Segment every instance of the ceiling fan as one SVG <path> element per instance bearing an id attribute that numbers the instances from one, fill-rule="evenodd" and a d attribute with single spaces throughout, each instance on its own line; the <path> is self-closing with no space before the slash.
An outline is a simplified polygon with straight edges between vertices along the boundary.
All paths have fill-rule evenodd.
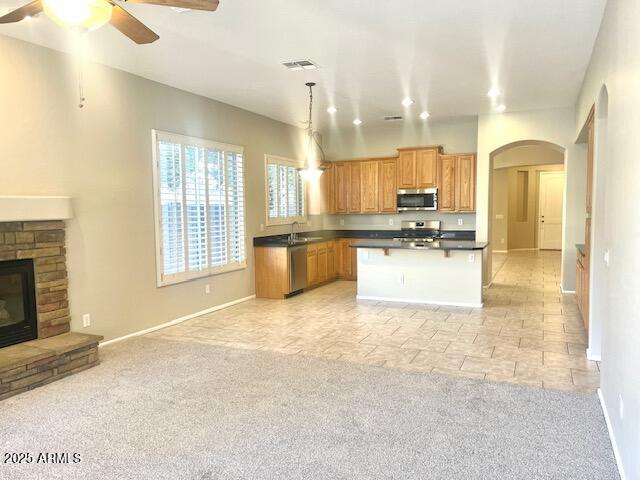
<path id="1" fill-rule="evenodd" d="M 0 24 L 19 22 L 25 18 L 37 15 L 43 11 L 50 18 L 59 25 L 69 28 L 78 27 L 88 30 L 95 30 L 108 22 L 122 33 L 138 44 L 147 44 L 156 41 L 159 36 L 120 6 L 119 3 L 128 3 L 149 4 L 196 10 L 216 11 L 220 0 L 124 0 L 120 2 L 113 0 L 36 0 L 1 17 Z"/>

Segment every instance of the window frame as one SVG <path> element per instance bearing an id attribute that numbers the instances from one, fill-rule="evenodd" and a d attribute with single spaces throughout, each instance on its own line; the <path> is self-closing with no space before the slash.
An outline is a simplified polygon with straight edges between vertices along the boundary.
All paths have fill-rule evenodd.
<path id="1" fill-rule="evenodd" d="M 264 168 L 265 198 L 265 218 L 267 226 L 291 225 L 295 222 L 301 223 L 307 223 L 308 219 L 308 197 L 307 186 L 297 170 L 302 167 L 301 162 L 285 157 L 269 154 L 265 154 Z M 274 218 L 269 216 L 269 174 L 268 170 L 269 164 L 281 165 L 295 168 L 297 172 L 297 181 L 302 182 L 303 208 L 303 215 L 294 217 L 292 216 L 283 217 L 279 216 Z M 278 200 L 278 211 L 280 206 L 278 193 L 276 196 Z M 296 201 L 299 202 L 299 199 L 296 195 Z"/>
<path id="2" fill-rule="evenodd" d="M 156 287 L 163 287 L 235 271 L 247 269 L 246 186 L 246 163 L 244 153 L 244 147 L 205 139 L 152 129 L 152 156 L 154 213 L 155 246 L 156 268 Z M 233 153 L 242 155 L 242 181 L 243 229 L 243 238 L 239 240 L 243 244 L 244 252 L 244 261 L 240 263 L 227 264 L 220 267 L 212 267 L 210 255 L 211 251 L 211 244 L 208 202 L 206 210 L 207 236 L 207 269 L 189 271 L 187 246 L 189 237 L 183 232 L 185 244 L 185 271 L 174 274 L 164 275 L 163 237 L 163 225 L 161 201 L 160 166 L 159 143 L 165 141 L 181 144 L 183 153 L 186 145 Z M 227 207 L 225 217 L 227 235 L 226 240 L 227 255 L 229 255 L 230 241 L 229 235 L 230 225 Z M 228 207 L 228 187 L 225 183 L 225 203 Z M 228 171 L 226 155 L 224 157 L 225 177 Z M 183 173 L 185 168 L 184 158 L 181 163 Z M 207 200 L 209 195 L 208 187 L 205 187 Z M 186 179 L 182 176 L 183 190 Z M 204 184 L 208 185 L 207 179 Z"/>

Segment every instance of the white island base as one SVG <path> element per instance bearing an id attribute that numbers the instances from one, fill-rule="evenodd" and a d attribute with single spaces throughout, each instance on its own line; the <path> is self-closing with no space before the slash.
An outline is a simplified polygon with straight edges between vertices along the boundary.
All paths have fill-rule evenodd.
<path id="1" fill-rule="evenodd" d="M 483 277 L 482 256 L 483 250 L 450 251 L 446 257 L 443 250 L 429 250 L 358 248 L 357 259 L 357 298 L 364 300 L 390 301 L 478 308 L 482 306 L 482 293 Z"/>

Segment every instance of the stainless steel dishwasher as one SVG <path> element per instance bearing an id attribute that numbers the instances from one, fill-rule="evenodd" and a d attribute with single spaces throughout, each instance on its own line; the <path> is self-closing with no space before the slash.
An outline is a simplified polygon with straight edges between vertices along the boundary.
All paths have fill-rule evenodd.
<path id="1" fill-rule="evenodd" d="M 306 288 L 307 284 L 307 249 L 306 245 L 301 245 L 297 246 L 292 246 L 288 247 L 289 261 L 289 294 Z"/>

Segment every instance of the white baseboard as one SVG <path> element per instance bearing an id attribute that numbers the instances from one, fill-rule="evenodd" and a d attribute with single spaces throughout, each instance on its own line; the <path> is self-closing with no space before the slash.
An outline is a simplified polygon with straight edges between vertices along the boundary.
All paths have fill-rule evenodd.
<path id="1" fill-rule="evenodd" d="M 406 303 L 423 304 L 443 306 L 461 307 L 472 308 L 482 308 L 483 303 L 475 304 L 477 303 L 449 302 L 438 302 L 428 301 L 413 299 L 400 299 L 389 297 L 367 296 L 357 295 L 357 300 L 370 300 L 390 302 Z"/>
<path id="2" fill-rule="evenodd" d="M 613 431 L 609 415 L 602 393 L 601 389 L 598 389 L 597 391 L 601 406 L 605 419 L 614 455 L 618 469 L 621 480 L 626 480 L 624 469 L 615 437 Z"/>
<path id="3" fill-rule="evenodd" d="M 562 285 L 560 287 L 561 293 L 566 294 L 574 294 L 577 292 L 574 290 L 565 290 Z"/>
<path id="4" fill-rule="evenodd" d="M 159 325 L 142 330 L 120 337 L 99 343 L 100 348 L 101 347 L 109 345 L 130 338 L 143 335 L 158 330 L 181 323 L 185 321 L 235 305 L 255 298 L 255 295 L 251 295 L 246 297 L 238 299 L 232 301 L 190 314 L 184 316 Z"/>
<path id="5" fill-rule="evenodd" d="M 592 354 L 590 349 L 588 348 L 587 347 L 586 353 L 587 359 L 593 361 L 601 361 L 601 355 L 596 355 Z"/>

